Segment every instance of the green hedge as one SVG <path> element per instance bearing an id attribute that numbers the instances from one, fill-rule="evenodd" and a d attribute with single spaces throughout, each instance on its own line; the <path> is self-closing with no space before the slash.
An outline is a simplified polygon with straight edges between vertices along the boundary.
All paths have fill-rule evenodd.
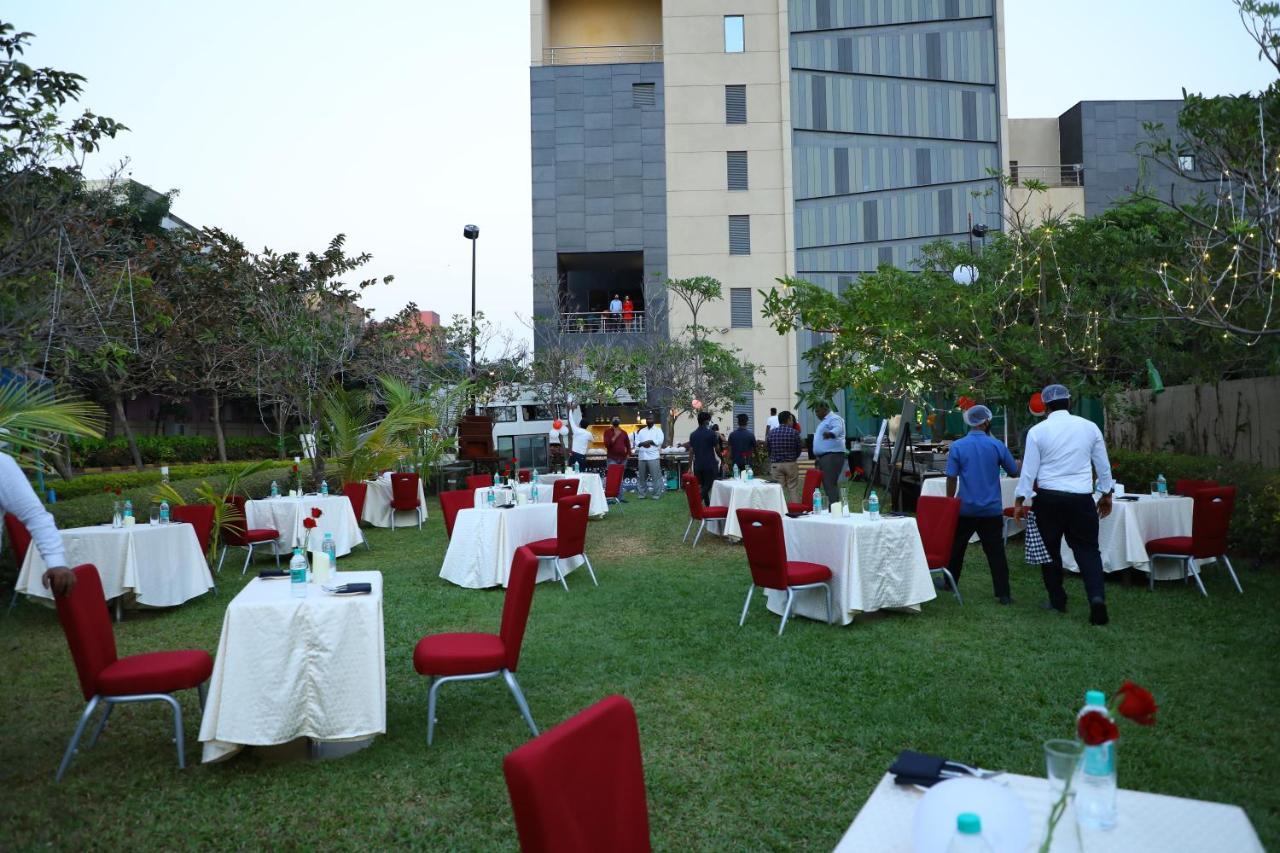
<path id="1" fill-rule="evenodd" d="M 216 441 L 213 437 L 199 436 L 137 436 L 136 440 L 144 464 L 216 462 L 218 458 Z M 72 463 L 76 468 L 132 465 L 133 461 L 125 437 L 118 437 L 110 439 L 72 439 L 70 443 Z M 235 437 L 225 439 L 228 458 L 251 460 L 275 458 L 278 453 L 278 440 L 274 437 Z M 285 440 L 288 447 L 296 447 L 296 441 L 290 437 Z"/>
<path id="2" fill-rule="evenodd" d="M 1212 457 L 1157 453 L 1140 453 L 1116 449 L 1109 455 L 1118 480 L 1134 493 L 1146 492 L 1158 475 L 1163 473 L 1171 491 L 1177 479 L 1208 479 L 1237 488 L 1237 501 L 1231 525 L 1230 555 L 1250 556 L 1270 560 L 1280 558 L 1280 472 L 1255 466 Z"/>
<path id="3" fill-rule="evenodd" d="M 45 482 L 46 488 L 55 490 L 58 501 L 71 500 L 101 493 L 106 489 L 129 489 L 157 484 L 162 480 L 159 470 L 140 471 L 128 471 L 81 475 L 69 481 L 47 476 Z M 244 468 L 248 461 L 235 462 L 170 466 L 170 480 L 175 483 L 189 479 L 211 478 L 226 475 Z"/>

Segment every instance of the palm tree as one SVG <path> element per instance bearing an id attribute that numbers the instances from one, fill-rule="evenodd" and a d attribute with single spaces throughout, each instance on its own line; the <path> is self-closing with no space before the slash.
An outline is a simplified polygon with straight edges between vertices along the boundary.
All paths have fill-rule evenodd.
<path id="1" fill-rule="evenodd" d="M 106 415 L 99 406 L 75 396 L 60 393 L 49 383 L 40 384 L 14 377 L 0 386 L 0 441 L 7 445 L 5 450 L 25 464 L 40 465 L 39 454 L 55 452 L 65 435 L 100 438 Z"/>

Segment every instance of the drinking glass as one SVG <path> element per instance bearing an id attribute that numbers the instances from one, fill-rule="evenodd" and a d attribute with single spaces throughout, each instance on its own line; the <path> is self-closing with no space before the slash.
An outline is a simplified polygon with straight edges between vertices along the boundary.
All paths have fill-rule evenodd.
<path id="1" fill-rule="evenodd" d="M 120 501 L 113 501 L 112 520 L 111 524 L 113 528 L 121 528 L 123 524 L 122 517 L 122 509 Z"/>
<path id="2" fill-rule="evenodd" d="M 1077 741 L 1064 739 L 1052 739 L 1044 742 L 1043 746 L 1046 764 L 1050 809 L 1042 837 L 1045 847 L 1052 832 L 1053 850 L 1080 851 L 1082 846 L 1074 805 L 1075 797 L 1083 764 L 1084 745 Z"/>
<path id="3" fill-rule="evenodd" d="M 159 523 L 160 512 L 158 504 L 152 503 L 149 510 L 149 524 L 154 526 Z"/>
<path id="4" fill-rule="evenodd" d="M 1159 487 L 1157 482 L 1153 481 L 1150 484 L 1149 492 L 1152 497 L 1159 497 Z"/>

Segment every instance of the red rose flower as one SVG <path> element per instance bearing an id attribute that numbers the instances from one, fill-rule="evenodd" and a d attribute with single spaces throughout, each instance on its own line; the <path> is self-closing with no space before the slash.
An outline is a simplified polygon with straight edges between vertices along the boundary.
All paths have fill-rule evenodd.
<path id="1" fill-rule="evenodd" d="M 305 518 L 303 521 L 303 525 L 307 530 L 311 530 L 315 528 L 317 523 L 314 518 Z"/>
<path id="2" fill-rule="evenodd" d="M 1082 716 L 1077 722 L 1077 736 L 1088 746 L 1097 746 L 1118 739 L 1118 729 L 1115 723 L 1103 713 L 1098 711 L 1090 711 Z"/>
<path id="3" fill-rule="evenodd" d="M 1130 681 L 1126 680 L 1116 693 L 1121 697 L 1118 708 L 1120 714 L 1138 724 L 1147 726 L 1154 725 L 1156 721 L 1155 717 L 1158 707 L 1152 694 L 1144 688 Z"/>
<path id="4" fill-rule="evenodd" d="M 321 517 L 322 513 L 321 509 L 317 507 L 314 507 L 310 510 L 312 519 L 317 519 Z"/>
<path id="5" fill-rule="evenodd" d="M 299 465 L 295 464 L 291 466 L 292 472 L 296 474 L 299 470 Z"/>

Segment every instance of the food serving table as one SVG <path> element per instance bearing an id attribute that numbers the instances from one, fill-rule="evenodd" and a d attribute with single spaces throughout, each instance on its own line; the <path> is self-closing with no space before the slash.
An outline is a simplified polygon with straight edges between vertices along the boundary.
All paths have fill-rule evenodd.
<path id="1" fill-rule="evenodd" d="M 771 510 L 784 515 L 787 510 L 785 497 L 780 484 L 761 479 L 745 480 L 733 479 L 715 480 L 711 491 L 710 506 L 726 506 L 728 511 L 723 527 L 722 534 L 728 539 L 736 541 L 742 537 L 735 510 L 743 508 Z M 708 527 L 713 522 L 708 521 Z"/>
<path id="2" fill-rule="evenodd" d="M 246 529 L 272 528 L 281 534 L 273 546 L 276 554 L 289 554 L 297 543 L 303 543 L 306 550 L 318 550 L 326 532 L 332 534 L 337 556 L 344 556 L 364 540 L 349 499 L 344 495 L 306 495 L 299 497 L 281 497 L 247 501 L 245 507 Z M 308 531 L 302 522 L 311 515 L 312 508 L 320 508 L 321 514 L 313 530 Z"/>
<path id="3" fill-rule="evenodd" d="M 476 589 L 507 585 L 512 560 L 518 548 L 531 542 L 555 537 L 557 532 L 556 505 L 540 502 L 536 504 L 527 504 L 504 509 L 472 508 L 458 511 L 439 577 L 461 586 Z M 555 579 L 551 561 L 540 561 L 537 580 L 541 582 Z M 580 559 L 561 560 L 562 573 L 567 574 L 582 563 Z"/>

